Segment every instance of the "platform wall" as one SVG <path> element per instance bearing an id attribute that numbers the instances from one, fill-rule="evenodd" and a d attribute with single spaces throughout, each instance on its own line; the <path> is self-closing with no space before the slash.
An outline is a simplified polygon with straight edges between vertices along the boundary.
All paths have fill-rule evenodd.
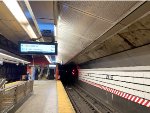
<path id="1" fill-rule="evenodd" d="M 143 71 L 137 70 L 139 71 L 133 70 L 116 70 L 118 71 L 112 70 L 114 71 L 110 70 L 90 69 L 81 69 L 80 72 L 80 77 L 79 75 L 80 80 L 85 80 L 89 82 L 91 82 L 105 86 L 109 88 L 110 88 L 121 91 L 127 93 L 143 98 L 150 100 L 150 72 L 147 70 Z M 114 93 L 116 92 L 111 92 Z"/>
<path id="2" fill-rule="evenodd" d="M 129 100 L 144 105 L 148 107 L 150 107 L 150 75 L 149 77 L 150 73 L 149 70 L 142 70 L 145 69 L 147 68 L 146 67 L 142 67 L 138 69 L 140 70 L 134 70 L 135 69 L 139 67 L 137 67 L 134 68 L 130 67 L 130 68 L 128 67 L 126 68 L 122 68 L 122 71 L 121 68 L 116 68 L 116 71 L 115 68 L 95 69 L 82 69 L 80 70 L 79 79 L 83 81 L 91 84 L 101 88 L 101 89 L 106 90 L 111 93 L 114 94 L 115 94 Z M 147 69 L 150 68 L 148 66 Z M 128 70 L 131 68 L 132 70 Z"/>
<path id="3" fill-rule="evenodd" d="M 131 109 L 123 113 L 147 113 L 147 110 L 143 110 L 145 109 L 149 107 L 150 107 L 150 55 L 150 46 L 149 44 L 144 46 L 130 50 L 129 50 L 115 54 L 102 58 L 86 62 L 82 64 L 80 64 L 79 77 L 80 82 L 83 84 L 85 89 L 95 93 L 94 94 L 104 100 L 102 100 L 121 110 L 125 110 L 128 109 L 126 108 Z M 94 87 L 97 89 L 93 90 L 88 87 Z M 99 91 L 99 95 L 95 94 Z M 132 108 L 127 108 L 130 107 L 131 106 Z"/>
<path id="4" fill-rule="evenodd" d="M 117 67 L 121 67 L 138 66 L 150 66 L 150 44 L 147 45 L 133 49 L 122 52 L 108 56 L 101 58 L 86 62 L 82 64 L 80 64 L 80 68 L 84 69 L 99 68 L 106 68 Z"/>
<path id="5" fill-rule="evenodd" d="M 110 93 L 108 91 L 98 88 L 100 87 L 95 87 L 95 86 L 85 82 L 81 81 L 79 81 L 79 85 L 83 88 L 85 89 L 93 95 L 101 100 L 101 102 L 106 104 L 107 107 L 108 105 L 118 111 L 118 113 L 148 113 L 150 112 L 150 108 L 143 106 L 134 102 L 130 101 L 127 99 L 125 99 L 117 95 Z"/>

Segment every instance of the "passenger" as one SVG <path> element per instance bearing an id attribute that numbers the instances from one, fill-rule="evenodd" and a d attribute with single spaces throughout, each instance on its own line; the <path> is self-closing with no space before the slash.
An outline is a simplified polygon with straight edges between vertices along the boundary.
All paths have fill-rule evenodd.
<path id="1" fill-rule="evenodd" d="M 25 81 L 26 79 L 26 75 L 22 75 L 22 81 Z"/>
<path id="2" fill-rule="evenodd" d="M 27 75 L 26 78 L 27 76 L 26 80 L 31 80 L 31 77 L 29 72 L 27 72 Z"/>

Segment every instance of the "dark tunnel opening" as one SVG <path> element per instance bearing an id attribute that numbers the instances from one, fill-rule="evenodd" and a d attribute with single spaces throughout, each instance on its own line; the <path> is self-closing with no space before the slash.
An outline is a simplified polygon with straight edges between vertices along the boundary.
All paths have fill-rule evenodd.
<path id="1" fill-rule="evenodd" d="M 71 86 L 75 84 L 78 80 L 78 67 L 75 63 L 71 62 L 71 63 L 63 65 L 59 64 L 58 66 L 59 70 L 60 79 L 62 82 L 64 86 Z"/>

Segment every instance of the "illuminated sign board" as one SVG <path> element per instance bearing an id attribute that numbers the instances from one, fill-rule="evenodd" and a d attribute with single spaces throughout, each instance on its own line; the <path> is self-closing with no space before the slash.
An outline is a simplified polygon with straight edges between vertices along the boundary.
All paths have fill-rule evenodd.
<path id="1" fill-rule="evenodd" d="M 49 55 L 57 55 L 57 43 L 42 42 L 27 42 L 21 41 L 23 42 L 19 42 L 19 49 L 21 54 L 30 54 L 30 55 L 34 54 Z"/>

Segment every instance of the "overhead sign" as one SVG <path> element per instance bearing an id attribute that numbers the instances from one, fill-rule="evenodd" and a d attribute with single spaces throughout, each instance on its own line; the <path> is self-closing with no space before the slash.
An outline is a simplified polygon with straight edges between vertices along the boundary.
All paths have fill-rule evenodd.
<path id="1" fill-rule="evenodd" d="M 33 54 L 37 54 L 48 55 L 57 55 L 57 43 L 42 42 L 26 42 L 22 41 L 20 42 L 19 43 L 19 49 L 21 54 L 31 54 L 29 55 Z"/>

